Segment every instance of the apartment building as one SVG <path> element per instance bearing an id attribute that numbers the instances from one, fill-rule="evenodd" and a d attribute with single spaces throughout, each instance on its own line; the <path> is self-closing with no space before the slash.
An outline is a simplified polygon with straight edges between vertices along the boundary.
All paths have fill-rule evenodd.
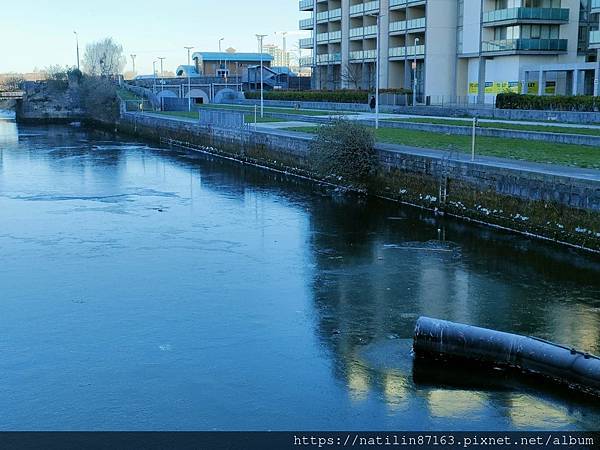
<path id="1" fill-rule="evenodd" d="M 302 64 L 313 68 L 313 89 L 365 88 L 373 88 L 377 71 L 376 62 L 379 49 L 379 81 L 382 88 L 413 88 L 416 74 L 416 88 L 420 99 L 437 103 L 459 101 L 493 102 L 497 93 L 508 91 L 544 95 L 590 94 L 598 92 L 598 50 L 600 46 L 600 0 L 300 0 L 299 7 L 308 16 L 300 21 L 300 30 L 312 30 L 311 37 L 300 41 L 301 48 L 312 50 L 312 55 L 301 59 Z"/>

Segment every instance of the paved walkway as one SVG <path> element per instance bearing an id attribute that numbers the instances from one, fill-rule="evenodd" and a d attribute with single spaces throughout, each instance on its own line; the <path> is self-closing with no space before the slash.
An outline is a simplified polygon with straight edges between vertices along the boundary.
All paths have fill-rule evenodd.
<path id="1" fill-rule="evenodd" d="M 485 156 L 477 156 L 472 162 L 470 155 L 466 153 L 454 152 L 450 153 L 444 150 L 413 147 L 395 144 L 377 143 L 376 147 L 390 151 L 426 157 L 474 164 L 493 167 L 497 167 L 563 177 L 579 180 L 595 181 L 600 183 L 600 170 L 588 169 L 518 160 Z M 296 126 L 306 126 L 306 122 L 272 122 L 258 124 L 257 133 L 265 133 L 282 136 L 298 137 L 308 140 L 313 138 L 311 134 L 281 129 Z M 147 115 L 173 121 L 196 122 L 194 119 L 182 117 L 170 116 L 162 114 L 143 113 Z"/>

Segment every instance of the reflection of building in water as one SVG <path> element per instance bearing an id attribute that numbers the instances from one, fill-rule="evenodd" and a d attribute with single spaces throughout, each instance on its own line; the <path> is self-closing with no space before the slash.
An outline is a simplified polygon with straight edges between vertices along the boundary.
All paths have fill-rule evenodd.
<path id="1" fill-rule="evenodd" d="M 533 397 L 522 394 L 514 394 L 510 396 L 508 412 L 509 417 L 513 425 L 519 428 L 530 429 L 553 429 L 564 426 L 572 422 L 568 412 L 565 409 Z"/>
<path id="2" fill-rule="evenodd" d="M 550 338 L 572 334 L 574 342 L 588 348 L 597 348 L 599 323 L 591 314 L 581 318 L 593 306 L 598 272 L 593 266 L 577 268 L 575 275 L 570 259 L 560 260 L 517 237 L 508 238 L 458 222 L 445 234 L 459 244 L 435 241 L 440 225 L 427 214 L 374 203 L 362 205 L 339 198 L 328 200 L 314 199 L 315 212 L 311 216 L 311 248 L 315 270 L 312 286 L 314 299 L 316 332 L 323 348 L 329 352 L 336 378 L 346 385 L 349 398 L 356 403 L 378 401 L 386 403 L 390 412 L 404 411 L 407 407 L 430 411 L 431 416 L 444 418 L 481 417 L 503 411 L 507 420 L 519 420 L 519 412 L 505 412 L 514 409 L 511 390 L 497 392 L 498 386 L 474 374 L 474 383 L 482 381 L 472 392 L 468 383 L 461 384 L 458 390 L 445 389 L 450 381 L 448 376 L 431 385 L 415 387 L 412 374 L 412 361 L 409 354 L 388 364 L 375 364 L 371 355 L 365 357 L 365 349 L 382 348 L 386 342 L 392 346 L 411 340 L 418 315 L 428 315 L 459 322 Z M 574 281 L 581 289 L 592 288 L 586 296 L 565 294 Z"/>
<path id="3" fill-rule="evenodd" d="M 432 417 L 456 418 L 467 417 L 470 415 L 478 413 L 485 409 L 488 398 L 486 394 L 476 391 L 458 390 L 437 389 L 429 391 L 426 395 L 427 405 Z"/>
<path id="4" fill-rule="evenodd" d="M 547 310 L 545 317 L 548 329 L 548 335 L 553 336 L 556 342 L 598 355 L 600 352 L 600 314 L 590 307 L 579 304 L 562 304 L 558 305 L 554 305 L 553 308 Z"/>

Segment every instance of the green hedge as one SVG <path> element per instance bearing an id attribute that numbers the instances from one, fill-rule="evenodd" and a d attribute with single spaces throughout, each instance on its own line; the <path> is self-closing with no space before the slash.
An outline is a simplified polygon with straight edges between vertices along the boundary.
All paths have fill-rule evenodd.
<path id="1" fill-rule="evenodd" d="M 546 110 L 563 111 L 577 111 L 590 112 L 600 110 L 600 97 L 577 95 L 579 96 L 549 96 L 523 95 L 512 93 L 503 93 L 496 96 L 496 107 L 502 109 Z"/>
<path id="2" fill-rule="evenodd" d="M 323 102 L 352 103 L 360 103 L 365 104 L 369 102 L 370 92 L 365 90 L 346 90 L 326 91 L 313 90 L 309 91 L 268 91 L 264 92 L 264 100 L 296 101 Z M 254 91 L 252 92 L 245 92 L 246 99 L 260 99 L 260 91 Z M 400 89 L 388 89 L 379 91 L 382 93 L 390 93 L 405 94 L 411 92 Z"/>

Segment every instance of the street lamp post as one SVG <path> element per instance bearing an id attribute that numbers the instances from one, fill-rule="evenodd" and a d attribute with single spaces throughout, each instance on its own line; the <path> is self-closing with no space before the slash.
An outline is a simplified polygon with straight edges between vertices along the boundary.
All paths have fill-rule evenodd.
<path id="1" fill-rule="evenodd" d="M 220 38 L 218 42 L 219 54 L 219 67 L 217 71 L 217 76 L 219 75 L 219 71 L 222 70 L 222 60 L 221 53 L 222 51 L 221 46 L 221 42 L 225 39 L 223 38 L 224 37 Z"/>
<path id="2" fill-rule="evenodd" d="M 77 61 L 77 67 L 79 71 L 80 69 L 80 55 L 79 48 L 78 35 L 77 31 L 74 31 L 74 32 L 76 39 L 76 43 Z"/>
<path id="3" fill-rule="evenodd" d="M 185 46 L 187 47 L 183 47 L 187 50 L 188 54 L 188 66 L 187 70 L 188 76 L 188 112 L 191 112 L 191 76 L 190 72 L 191 66 L 191 50 L 195 47 L 189 46 Z"/>
<path id="4" fill-rule="evenodd" d="M 413 88 L 413 107 L 416 106 L 417 83 L 417 46 L 420 40 L 419 38 L 415 38 L 414 43 L 414 54 L 413 69 L 414 73 Z"/>
<path id="5" fill-rule="evenodd" d="M 379 101 L 380 79 L 380 27 L 381 15 L 377 13 L 370 15 L 376 17 L 377 22 L 376 47 L 376 80 L 375 103 L 375 128 L 378 129 L 379 127 Z"/>
<path id="6" fill-rule="evenodd" d="M 154 60 L 153 63 L 153 93 L 156 93 L 156 60 Z"/>
<path id="7" fill-rule="evenodd" d="M 256 36 L 258 40 L 259 44 L 260 60 L 260 96 L 261 118 L 265 117 L 264 116 L 264 95 L 263 72 L 263 39 L 268 35 L 261 34 L 257 34 Z"/>

